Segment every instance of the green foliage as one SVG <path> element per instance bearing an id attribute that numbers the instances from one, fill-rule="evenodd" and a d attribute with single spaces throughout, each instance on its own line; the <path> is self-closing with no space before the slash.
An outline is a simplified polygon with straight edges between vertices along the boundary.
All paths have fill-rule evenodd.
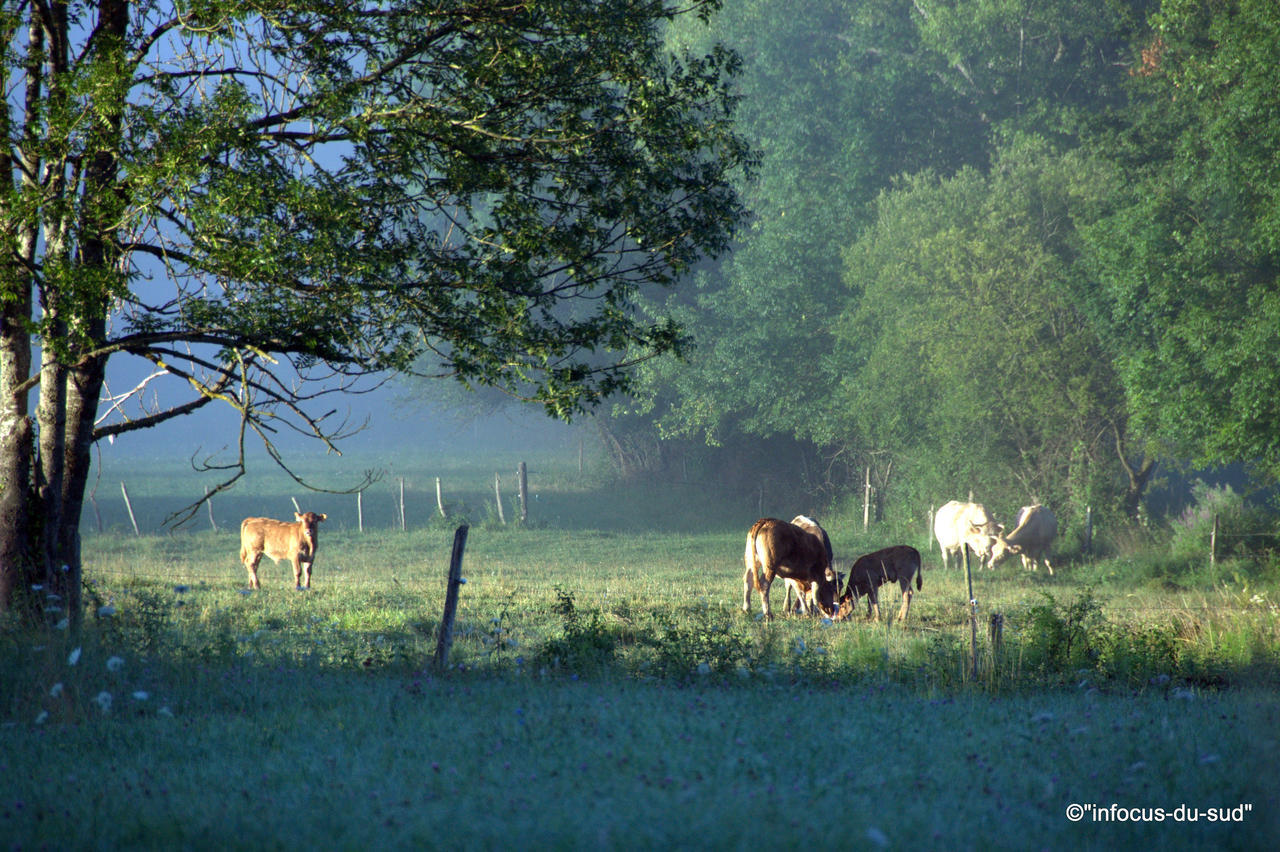
<path id="1" fill-rule="evenodd" d="M 572 594 L 558 587 L 554 590 L 557 598 L 552 610 L 562 621 L 561 636 L 547 638 L 537 653 L 535 661 L 553 669 L 575 673 L 580 672 L 593 673 L 613 661 L 616 639 L 602 626 L 600 612 L 593 610 L 585 618 L 574 605 Z"/>
<path id="2" fill-rule="evenodd" d="M 1133 78 L 1133 103 L 1117 118 L 1115 134 L 1095 144 L 1124 169 L 1125 180 L 1114 192 L 1112 207 L 1091 224 L 1084 261 L 1091 269 L 1094 322 L 1108 334 L 1134 419 L 1173 452 L 1203 464 L 1247 461 L 1273 477 L 1280 468 L 1279 417 L 1275 393 L 1280 335 L 1280 303 L 1275 274 L 1280 248 L 1276 225 L 1277 149 L 1280 144 L 1280 116 L 1275 108 L 1280 37 L 1273 5 L 1262 0 L 1223 3 L 1167 2 L 1151 18 L 1152 34 L 1140 45 L 1142 61 Z"/>
<path id="3" fill-rule="evenodd" d="M 1070 676 L 1079 672 L 1093 670 L 1100 655 L 1095 644 L 1099 641 L 1098 632 L 1103 623 L 1100 606 L 1091 589 L 1085 589 L 1076 599 L 1067 603 L 1059 603 L 1050 592 L 1042 592 L 1043 602 L 1029 607 L 1027 614 L 1026 640 L 1024 645 L 1027 664 L 1034 669 L 1057 676 Z"/>
<path id="4" fill-rule="evenodd" d="M 380 2 L 276 4 L 225 0 L 191 11 L 182 3 L 88 4 L 65 16 L 25 5 L 3 29 L 7 80 L 29 98 L 7 125 L 13 171 L 0 211 L 7 249 L 0 258 L 0 420 L 27 424 L 31 388 L 40 386 L 38 453 L 31 430 L 6 430 L 1 448 L 7 516 L 0 526 L 0 609 L 9 609 L 18 582 L 9 565 L 33 565 L 32 577 L 69 565 L 66 581 L 76 589 L 80 565 L 74 542 L 93 442 L 183 416 L 215 401 L 231 405 L 241 420 L 231 462 L 213 464 L 228 485 L 245 472 L 245 439 L 260 438 L 276 462 L 275 435 L 290 428 L 328 443 L 348 433 L 316 399 L 326 394 L 373 387 L 389 371 L 413 372 L 507 392 L 566 420 L 629 387 L 634 362 L 683 348 L 684 336 L 669 315 L 640 315 L 636 299 L 681 280 L 697 263 L 725 252 L 747 211 L 736 185 L 756 159 L 734 127 L 736 55 L 715 44 L 698 53 L 668 50 L 661 34 L 676 17 L 708 19 L 720 0 L 633 0 L 491 3 Z M 109 360 L 126 355 L 176 379 L 155 402 L 145 381 L 120 398 L 102 393 Z M 41 536 L 42 516 L 65 526 Z M 35 481 L 62 483 L 58 487 L 27 494 Z"/>
<path id="5" fill-rule="evenodd" d="M 1242 495 L 1236 493 L 1230 485 L 1212 486 L 1199 479 L 1192 486 L 1193 503 L 1171 522 L 1172 535 L 1170 545 L 1174 557 L 1208 559 L 1211 545 L 1216 549 L 1216 559 L 1275 549 L 1277 541 L 1274 516 L 1263 507 L 1246 504 Z M 1211 541 L 1216 528 L 1216 539 Z"/>
<path id="6" fill-rule="evenodd" d="M 650 642 L 654 652 L 652 664 L 644 666 L 642 670 L 655 676 L 680 682 L 687 682 L 712 676 L 722 679 L 732 675 L 740 678 L 750 676 L 753 663 L 753 643 L 743 632 L 740 625 L 729 622 L 716 623 L 696 622 L 689 625 L 671 623 L 654 632 Z"/>

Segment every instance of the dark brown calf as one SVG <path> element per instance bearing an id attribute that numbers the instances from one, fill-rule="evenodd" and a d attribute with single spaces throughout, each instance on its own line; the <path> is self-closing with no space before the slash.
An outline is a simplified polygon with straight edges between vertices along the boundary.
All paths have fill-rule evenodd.
<path id="1" fill-rule="evenodd" d="M 838 599 L 840 618 L 851 617 L 856 599 L 864 594 L 867 598 L 868 616 L 879 620 L 878 589 L 884 583 L 897 581 L 902 591 L 903 601 L 897 617 L 902 621 L 907 617 L 912 595 L 911 584 L 914 576 L 917 591 L 922 589 L 922 566 L 920 554 L 915 548 L 901 544 L 860 556 L 850 568 L 840 587 Z"/>
<path id="2" fill-rule="evenodd" d="M 836 612 L 835 597 L 836 579 L 826 547 L 820 538 L 793 524 L 774 518 L 763 518 L 754 523 L 747 536 L 744 554 L 745 571 L 743 579 L 744 593 L 743 612 L 750 612 L 750 594 L 753 587 L 758 592 L 765 618 L 772 618 L 768 589 L 776 575 L 816 586 L 814 596 L 817 607 L 825 614 L 834 616 Z M 802 612 L 807 603 L 802 596 Z"/>
<path id="3" fill-rule="evenodd" d="M 278 562 L 287 559 L 292 563 L 296 589 L 310 589 L 312 566 L 318 547 L 318 523 L 325 520 L 328 515 L 308 512 L 295 514 L 296 522 L 287 522 L 266 518 L 247 518 L 242 522 L 240 559 L 248 572 L 250 589 L 260 589 L 257 568 L 263 554 Z M 305 585 L 303 580 L 305 565 Z"/>

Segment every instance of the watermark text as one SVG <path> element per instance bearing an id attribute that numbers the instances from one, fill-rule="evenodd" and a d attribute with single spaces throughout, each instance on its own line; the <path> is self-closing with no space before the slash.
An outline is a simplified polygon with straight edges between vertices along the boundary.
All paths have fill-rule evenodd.
<path id="1" fill-rule="evenodd" d="M 1093 803 L 1070 803 L 1066 809 L 1066 816 L 1070 822 L 1088 821 L 1096 823 L 1119 822 L 1243 822 L 1254 806 L 1250 803 L 1244 803 L 1229 807 L 1213 807 L 1203 808 L 1182 804 L 1172 808 L 1158 807 L 1127 807 L 1116 804 L 1104 805 Z"/>

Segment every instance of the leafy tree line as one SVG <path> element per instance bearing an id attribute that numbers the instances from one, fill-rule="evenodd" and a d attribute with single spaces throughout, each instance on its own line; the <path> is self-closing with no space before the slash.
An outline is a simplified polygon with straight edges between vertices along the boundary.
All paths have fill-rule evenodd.
<path id="1" fill-rule="evenodd" d="M 258 437 L 272 450 L 279 429 L 296 429 L 330 445 L 343 432 L 323 395 L 365 386 L 392 371 L 414 371 L 520 395 L 564 418 L 627 386 L 631 363 L 681 346 L 680 331 L 667 317 L 638 315 L 633 304 L 650 288 L 672 285 L 692 264 L 725 251 L 744 210 L 734 177 L 754 159 L 733 127 L 735 55 L 710 43 L 698 52 L 669 50 L 662 31 L 677 16 L 705 21 L 720 1 L 616 0 L 431 0 L 332 3 L 328 0 L 4 0 L 0 14 L 6 76 L 0 270 L 0 610 L 69 613 L 73 626 L 80 613 L 80 518 L 93 443 L 125 432 L 158 426 L 211 403 L 231 405 L 241 417 L 232 457 L 208 462 L 231 482 L 243 472 L 245 442 Z M 133 393 L 108 398 L 103 388 L 109 360 L 136 360 L 189 390 L 152 395 L 145 378 Z"/>
<path id="2" fill-rule="evenodd" d="M 754 216 L 730 255 L 701 269 L 696 286 L 652 304 L 655 313 L 679 316 L 697 341 L 686 365 L 664 359 L 642 365 L 642 391 L 615 409 L 610 428 L 722 445 L 738 466 L 767 467 L 773 454 L 752 453 L 751 440 L 787 438 L 813 455 L 835 490 L 850 490 L 870 467 L 881 494 L 916 508 L 973 493 L 1004 506 L 1042 500 L 1075 521 L 1085 506 L 1135 516 L 1159 458 L 1209 465 L 1246 461 L 1264 481 L 1280 475 L 1280 284 L 1280 205 L 1280 18 L 1264 0 L 1099 0 L 1028 3 L 987 0 L 747 0 L 724 10 L 707 36 L 677 28 L 678 42 L 718 37 L 744 56 L 742 132 L 761 149 L 759 180 L 743 189 Z"/>

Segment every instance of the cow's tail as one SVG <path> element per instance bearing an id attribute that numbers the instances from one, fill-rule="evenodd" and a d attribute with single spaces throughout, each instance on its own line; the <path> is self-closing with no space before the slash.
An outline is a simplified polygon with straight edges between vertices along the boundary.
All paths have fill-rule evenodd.
<path id="1" fill-rule="evenodd" d="M 915 575 L 916 579 L 916 586 L 917 590 L 922 590 L 922 584 L 923 562 L 917 550 L 915 557 L 916 567 Z"/>
<path id="2" fill-rule="evenodd" d="M 750 530 L 747 537 L 744 558 L 745 566 L 751 577 L 753 586 L 758 593 L 762 593 L 764 589 L 761 574 L 761 567 L 756 550 L 757 536 L 760 530 L 760 524 L 756 523 Z"/>

